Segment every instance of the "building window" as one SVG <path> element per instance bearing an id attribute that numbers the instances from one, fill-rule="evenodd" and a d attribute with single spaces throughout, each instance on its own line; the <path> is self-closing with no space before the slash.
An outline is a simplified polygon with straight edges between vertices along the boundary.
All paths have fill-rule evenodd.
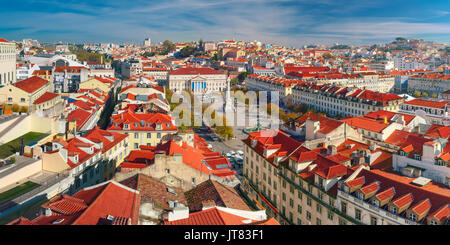
<path id="1" fill-rule="evenodd" d="M 341 212 L 344 214 L 348 213 L 347 212 L 347 204 L 343 202 L 341 204 Z"/>
<path id="2" fill-rule="evenodd" d="M 334 201 L 330 196 L 329 201 L 329 205 L 333 207 L 334 207 Z"/>
<path id="3" fill-rule="evenodd" d="M 308 210 L 306 213 L 307 220 L 311 220 L 311 214 Z"/>
<path id="4" fill-rule="evenodd" d="M 293 199 L 290 198 L 290 207 L 293 207 L 294 205 L 294 203 Z"/>
<path id="5" fill-rule="evenodd" d="M 375 217 L 371 216 L 371 225 L 377 225 L 377 218 Z"/>
<path id="6" fill-rule="evenodd" d="M 301 201 L 302 199 L 302 194 L 300 190 L 298 192 L 298 197 Z"/>
<path id="7" fill-rule="evenodd" d="M 329 220 L 333 220 L 333 213 L 330 211 L 328 211 L 328 218 Z"/>
<path id="8" fill-rule="evenodd" d="M 311 206 L 311 198 L 307 197 L 307 205 L 310 206 Z"/>
<path id="9" fill-rule="evenodd" d="M 414 212 L 410 212 L 408 216 L 409 219 L 413 221 L 416 221 L 417 217 L 417 216 Z"/>
<path id="10" fill-rule="evenodd" d="M 316 218 L 316 223 L 317 225 L 321 225 L 321 220 L 318 218 Z"/>
<path id="11" fill-rule="evenodd" d="M 139 146 L 138 143 L 134 143 L 134 148 L 137 149 L 138 149 Z"/>
<path id="12" fill-rule="evenodd" d="M 397 213 L 397 207 L 393 206 L 390 206 L 390 212 L 395 213 Z"/>
<path id="13" fill-rule="evenodd" d="M 438 224 L 435 220 L 431 220 L 429 224 L 432 225 L 438 225 Z"/>
<path id="14" fill-rule="evenodd" d="M 344 192 L 349 193 L 349 187 L 345 185 L 344 188 Z"/>
<path id="15" fill-rule="evenodd" d="M 355 219 L 359 220 L 360 222 L 361 220 L 361 210 L 357 209 L 355 209 Z"/>
<path id="16" fill-rule="evenodd" d="M 322 209 L 320 204 L 318 203 L 317 202 L 316 207 L 317 212 L 321 214 L 322 213 Z"/>
<path id="17" fill-rule="evenodd" d="M 364 200 L 364 194 L 362 192 L 358 192 L 357 195 L 360 200 Z"/>
<path id="18" fill-rule="evenodd" d="M 379 201 L 377 199 L 373 199 L 372 202 L 373 205 L 375 206 L 379 206 Z"/>
<path id="19" fill-rule="evenodd" d="M 151 133 L 147 133 L 147 138 L 151 138 Z"/>
<path id="20" fill-rule="evenodd" d="M 286 201 L 286 197 L 285 193 L 282 193 L 282 200 L 285 201 Z"/>
<path id="21" fill-rule="evenodd" d="M 301 225 L 301 221 L 298 217 L 297 220 L 297 225 Z"/>
<path id="22" fill-rule="evenodd" d="M 161 138 L 161 133 L 157 133 L 157 137 L 158 139 Z"/>
<path id="23" fill-rule="evenodd" d="M 168 174 L 170 174 L 170 169 L 165 169 L 165 172 Z"/>
<path id="24" fill-rule="evenodd" d="M 298 213 L 302 214 L 300 213 L 302 213 L 302 209 L 301 205 L 298 205 Z"/>
<path id="25" fill-rule="evenodd" d="M 323 198 L 323 194 L 320 190 L 318 193 L 318 196 L 321 201 Z"/>

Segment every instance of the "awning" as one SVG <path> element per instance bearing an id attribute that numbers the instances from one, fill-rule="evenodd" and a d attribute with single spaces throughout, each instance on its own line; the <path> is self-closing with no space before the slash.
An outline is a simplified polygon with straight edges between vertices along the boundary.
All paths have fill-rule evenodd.
<path id="1" fill-rule="evenodd" d="M 259 193 L 258 192 L 259 197 L 272 209 L 275 213 L 278 213 L 277 209 L 270 204 L 270 202 L 269 202 Z"/>
<path id="2" fill-rule="evenodd" d="M 265 210 L 265 209 L 255 198 L 253 199 L 261 209 Z"/>

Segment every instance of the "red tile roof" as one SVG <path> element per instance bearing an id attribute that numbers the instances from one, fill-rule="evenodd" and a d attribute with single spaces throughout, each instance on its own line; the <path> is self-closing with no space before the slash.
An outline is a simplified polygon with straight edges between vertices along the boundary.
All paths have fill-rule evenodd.
<path id="1" fill-rule="evenodd" d="M 55 66 L 54 68 L 54 72 L 62 73 L 66 71 L 70 73 L 79 73 L 83 70 L 81 69 L 89 70 L 88 68 L 80 66 Z"/>
<path id="2" fill-rule="evenodd" d="M 216 208 L 211 208 L 201 211 L 189 214 L 189 218 L 172 221 L 165 221 L 165 225 L 250 225 L 261 224 L 260 220 L 253 220 L 237 215 L 224 211 L 215 207 Z M 276 225 L 278 222 L 266 220 L 262 224 L 271 224 Z"/>
<path id="3" fill-rule="evenodd" d="M 435 217 L 437 220 L 442 221 L 449 218 L 450 216 L 450 204 L 446 204 L 441 208 L 435 211 L 434 213 L 430 214 L 430 216 Z"/>
<path id="4" fill-rule="evenodd" d="M 391 199 L 395 194 L 395 188 L 393 187 L 391 188 L 390 188 L 377 194 L 376 195 L 375 197 L 379 199 L 381 201 L 383 201 L 387 199 Z"/>
<path id="5" fill-rule="evenodd" d="M 391 145 L 399 146 L 399 147 L 407 142 L 408 136 L 410 136 L 411 135 L 416 137 L 420 137 L 420 135 L 418 134 L 405 131 L 401 130 L 396 130 L 384 141 L 387 143 Z"/>
<path id="6" fill-rule="evenodd" d="M 136 113 L 130 110 L 126 111 L 121 114 L 111 116 L 112 120 L 112 125 L 107 130 L 119 130 L 142 131 L 157 131 L 156 127 L 158 123 L 161 124 L 161 129 L 157 130 L 160 131 L 176 131 L 177 129 L 176 125 L 172 121 L 174 120 L 171 116 L 161 113 Z M 124 129 L 124 124 L 129 124 L 129 129 Z M 144 125 L 140 124 L 144 121 Z"/>
<path id="7" fill-rule="evenodd" d="M 276 167 L 277 167 L 273 162 L 275 156 L 279 156 L 283 155 L 284 156 L 289 155 L 295 151 L 296 149 L 300 147 L 302 143 L 292 138 L 287 134 L 280 130 L 265 130 L 260 132 L 250 133 L 247 139 L 243 140 L 244 144 L 248 145 L 252 149 L 258 154 Z M 269 156 L 264 157 L 264 149 L 270 145 L 280 145 L 280 148 Z M 251 145 L 252 140 L 256 140 L 256 145 L 254 146 Z"/>
<path id="8" fill-rule="evenodd" d="M 389 121 L 396 115 L 403 116 L 405 123 L 405 125 L 408 125 L 415 117 L 416 116 L 401 113 L 393 112 L 382 110 L 374 112 L 372 112 L 365 115 L 364 116 L 364 117 L 380 121 L 384 121 L 384 117 L 385 118 Z"/>
<path id="9" fill-rule="evenodd" d="M 128 224 L 128 220 L 132 224 L 137 224 L 139 213 L 140 193 L 125 186 L 113 181 L 109 181 L 104 183 L 84 189 L 75 193 L 72 197 L 64 194 L 56 196 L 42 206 L 51 210 L 52 212 L 50 216 L 41 215 L 30 222 L 40 225 L 50 225 L 54 224 L 61 225 L 87 225 L 110 224 Z M 107 220 L 108 216 L 112 216 L 115 220 L 111 221 Z"/>
<path id="10" fill-rule="evenodd" d="M 362 176 L 357 178 L 356 178 L 352 180 L 345 182 L 347 186 L 351 188 L 354 187 L 361 186 L 365 183 L 365 179 L 364 176 Z"/>
<path id="11" fill-rule="evenodd" d="M 28 93 L 32 93 L 36 91 L 49 83 L 48 81 L 37 76 L 33 76 L 29 78 L 15 83 L 13 85 L 18 88 Z"/>
<path id="12" fill-rule="evenodd" d="M 433 141 L 431 140 L 433 139 L 428 139 L 421 136 L 408 135 L 404 143 L 400 146 L 400 150 L 403 150 L 407 155 L 416 153 L 420 155 L 422 155 L 422 153 L 423 145 L 427 142 Z"/>
<path id="13" fill-rule="evenodd" d="M 24 217 L 19 217 L 18 219 L 14 220 L 7 224 L 8 225 L 38 225 L 28 219 Z M 0 41 L 1 43 L 1 39 Z"/>
<path id="14" fill-rule="evenodd" d="M 81 130 L 81 129 L 91 117 L 92 115 L 91 113 L 86 111 L 82 109 L 76 109 L 74 110 L 68 114 L 67 119 L 67 121 L 75 120 L 76 122 L 76 124 L 77 130 Z"/>
<path id="15" fill-rule="evenodd" d="M 187 67 L 185 68 L 180 68 L 176 70 L 171 71 L 167 74 L 170 76 L 171 75 L 223 75 L 225 74 L 221 72 L 208 67 Z"/>
<path id="16" fill-rule="evenodd" d="M 425 136 L 431 137 L 434 138 L 441 138 L 446 139 L 450 137 L 450 126 L 446 126 L 434 124 L 432 124 L 425 134 Z"/>
<path id="17" fill-rule="evenodd" d="M 416 106 L 432 108 L 443 109 L 445 108 L 447 104 L 450 104 L 450 101 L 447 100 L 439 101 L 426 100 L 419 98 L 404 102 L 405 105 L 409 105 Z"/>
<path id="18" fill-rule="evenodd" d="M 201 211 L 203 207 L 202 204 L 203 202 L 212 200 L 216 204 L 214 205 L 225 207 L 242 210 L 250 210 L 239 194 L 234 188 L 224 185 L 212 180 L 208 180 L 202 183 L 201 183 L 191 190 L 186 192 L 185 195 L 187 199 L 190 212 L 191 211 Z"/>
<path id="19" fill-rule="evenodd" d="M 403 207 L 409 204 L 411 208 L 416 207 L 420 213 L 425 209 L 427 209 L 431 203 L 429 214 L 433 214 L 434 213 L 445 205 L 449 205 L 450 195 L 450 189 L 431 183 L 425 186 L 417 186 L 411 183 L 416 178 L 411 178 L 379 170 L 370 170 L 362 169 L 360 173 L 356 176 L 359 177 L 364 176 L 367 183 L 372 183 L 377 181 L 379 183 L 378 194 L 380 194 L 389 189 L 395 188 L 395 194 L 392 199 L 391 203 L 395 204 L 399 207 Z M 429 199 L 429 204 L 428 203 L 423 201 Z M 400 214 L 404 216 L 404 213 Z"/>
<path id="20" fill-rule="evenodd" d="M 187 207 L 188 203 L 185 198 L 184 191 L 180 188 L 175 187 L 167 185 L 160 181 L 156 179 L 146 175 L 142 174 L 137 174 L 120 182 L 122 184 L 139 192 L 141 196 L 141 202 L 144 203 L 150 202 L 159 207 L 161 207 L 167 210 L 172 210 L 168 203 L 170 201 L 176 201 L 181 204 Z M 168 191 L 169 187 L 174 193 Z"/>
<path id="21" fill-rule="evenodd" d="M 417 213 L 419 215 L 421 215 L 428 211 L 431 207 L 431 204 L 429 199 L 426 199 L 422 201 L 413 206 L 411 209 Z"/>
<path id="22" fill-rule="evenodd" d="M 85 138 L 97 143 L 103 143 L 102 153 L 104 153 L 111 149 L 112 147 L 116 146 L 126 138 L 128 137 L 128 135 L 115 132 L 111 132 L 104 130 L 102 130 L 97 126 L 92 129 L 87 131 L 83 136 Z"/>
<path id="23" fill-rule="evenodd" d="M 351 118 L 340 120 L 355 128 L 359 128 L 370 131 L 380 133 L 387 127 L 390 125 L 382 122 L 368 118 L 362 117 L 353 117 Z"/>
<path id="24" fill-rule="evenodd" d="M 57 97 L 58 95 L 59 97 L 59 94 L 48 92 L 46 92 L 33 102 L 33 104 L 40 104 L 51 100 Z"/>

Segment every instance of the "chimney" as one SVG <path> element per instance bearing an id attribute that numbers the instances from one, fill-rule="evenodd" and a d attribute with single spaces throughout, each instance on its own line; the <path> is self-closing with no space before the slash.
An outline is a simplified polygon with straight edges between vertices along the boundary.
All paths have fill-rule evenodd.
<path id="1" fill-rule="evenodd" d="M 329 145 L 327 148 L 327 155 L 333 155 L 337 154 L 337 147 L 333 145 Z"/>
<path id="2" fill-rule="evenodd" d="M 423 144 L 422 160 L 434 163 L 435 157 L 439 155 L 440 154 L 439 143 L 430 141 Z"/>
<path id="3" fill-rule="evenodd" d="M 50 208 L 46 208 L 44 212 L 45 212 L 44 215 L 48 217 L 52 215 L 52 212 Z"/>
<path id="4" fill-rule="evenodd" d="M 172 221 L 189 218 L 189 208 L 187 207 L 177 207 L 172 210 L 174 211 L 169 212 L 168 219 L 168 221 Z"/>

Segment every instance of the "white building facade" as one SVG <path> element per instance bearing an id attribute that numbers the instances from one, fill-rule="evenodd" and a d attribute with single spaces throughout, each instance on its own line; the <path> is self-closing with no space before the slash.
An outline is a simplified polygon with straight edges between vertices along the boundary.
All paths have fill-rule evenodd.
<path id="1" fill-rule="evenodd" d="M 2 39 L 0 37 L 0 85 L 4 85 L 9 84 L 16 82 L 16 47 L 15 43 L 11 42 L 6 41 L 8 40 Z"/>

